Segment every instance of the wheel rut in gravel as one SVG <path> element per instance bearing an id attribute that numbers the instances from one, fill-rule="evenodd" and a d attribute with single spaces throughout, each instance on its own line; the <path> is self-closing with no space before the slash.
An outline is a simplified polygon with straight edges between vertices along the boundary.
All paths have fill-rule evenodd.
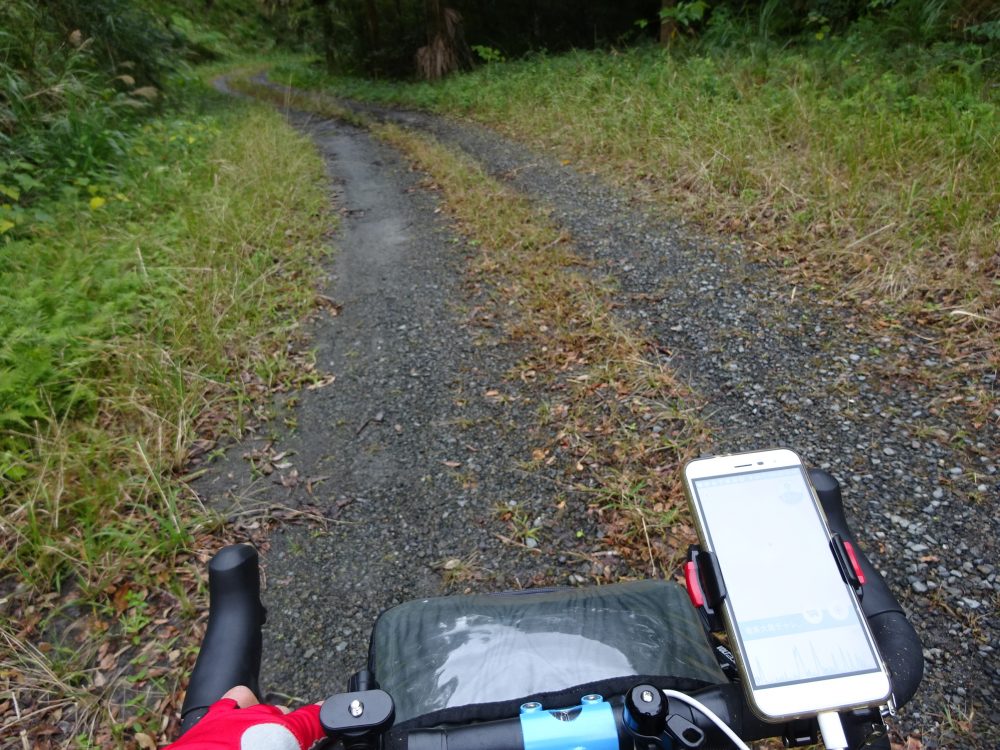
<path id="1" fill-rule="evenodd" d="M 369 629 L 378 611 L 399 600 L 439 593 L 449 586 L 492 589 L 543 582 L 565 582 L 575 563 L 572 553 L 522 549 L 498 540 L 495 505 L 512 499 L 525 504 L 528 515 L 550 512 L 553 488 L 515 468 L 527 457 L 525 430 L 535 423 L 533 393 L 504 377 L 519 359 L 516 349 L 469 325 L 463 306 L 474 304 L 463 284 L 464 247 L 435 213 L 435 201 L 395 153 L 356 128 L 295 117 L 325 153 L 344 217 L 328 295 L 344 306 L 339 316 L 316 325 L 319 369 L 337 374 L 332 386 L 302 393 L 294 431 L 231 452 L 201 489 L 205 495 L 243 500 L 323 505 L 333 517 L 327 533 L 293 525 L 275 533 L 266 559 L 270 616 L 265 649 L 265 684 L 309 698 L 340 688 L 343 678 L 362 663 Z M 419 113 L 352 104 L 366 114 L 422 130 L 478 159 L 489 172 L 552 207 L 554 218 L 571 232 L 576 248 L 619 282 L 620 314 L 674 354 L 673 363 L 704 397 L 717 451 L 786 444 L 840 478 L 858 537 L 899 595 L 924 640 L 927 671 L 923 688 L 897 724 L 903 733 L 920 733 L 927 748 L 949 736 L 944 714 L 961 719 L 975 709 L 974 733 L 961 736 L 964 747 L 993 747 L 998 715 L 997 608 L 996 425 L 968 438 L 947 442 L 939 437 L 967 434 L 959 416 L 936 408 L 942 395 L 907 379 L 899 363 L 933 356 L 918 332 L 873 339 L 851 320 L 849 312 L 788 284 L 772 270 L 748 261 L 737 245 L 720 242 L 650 216 L 592 177 L 478 127 Z M 298 475 L 289 488 L 275 475 L 254 480 L 237 452 L 282 451 Z"/>
<path id="2" fill-rule="evenodd" d="M 262 557 L 266 578 L 264 599 L 269 611 L 265 637 L 262 685 L 279 693 L 314 699 L 346 688 L 346 677 L 364 664 L 370 629 L 380 611 L 408 599 L 470 589 L 497 590 L 567 582 L 567 576 L 591 567 L 585 551 L 574 557 L 571 542 L 532 549 L 498 537 L 511 534 L 497 512 L 513 501 L 531 523 L 551 512 L 551 488 L 518 468 L 531 454 L 532 397 L 503 376 L 517 363 L 517 347 L 498 343 L 488 330 L 468 324 L 468 306 L 475 301 L 464 287 L 465 245 L 447 228 L 433 194 L 420 186 L 422 175 L 411 171 L 396 152 L 355 127 L 293 114 L 293 124 L 311 134 L 327 162 L 335 203 L 343 216 L 324 294 L 340 306 L 339 314 L 319 320 L 312 329 L 318 369 L 336 376 L 332 383 L 297 394 L 256 437 L 232 448 L 198 484 L 198 492 L 226 514 L 281 505 L 326 516 L 325 530 L 315 524 L 287 525 L 274 532 Z M 588 518 L 579 518 L 573 528 L 591 528 Z"/>

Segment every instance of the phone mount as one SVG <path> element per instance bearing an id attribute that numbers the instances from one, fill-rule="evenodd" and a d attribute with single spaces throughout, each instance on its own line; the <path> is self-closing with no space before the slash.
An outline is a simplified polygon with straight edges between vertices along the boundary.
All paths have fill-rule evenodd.
<path id="1" fill-rule="evenodd" d="M 688 595 L 713 643 L 720 667 L 730 681 L 739 682 L 741 677 L 735 656 L 717 636 L 725 630 L 721 614 L 727 591 L 716 555 L 693 544 L 689 549 L 683 570 Z M 878 708 L 867 708 L 842 713 L 842 717 L 850 719 L 845 722 L 850 747 L 888 748 L 887 730 L 882 713 Z M 863 597 L 866 578 L 853 544 L 838 532 L 832 532 L 830 542 L 830 549 L 842 578 L 852 588 L 860 603 Z M 803 719 L 785 724 L 783 739 L 786 747 L 798 747 L 816 744 L 819 740 L 817 724 L 814 719 Z M 831 513 L 828 503 L 832 503 L 839 509 L 839 486 L 833 476 L 812 469 L 809 480 L 816 483 L 816 473 L 820 474 L 830 498 L 820 497 L 826 513 Z"/>
<path id="2" fill-rule="evenodd" d="M 846 540 L 838 533 L 834 532 L 831 539 L 830 546 L 843 580 L 852 587 L 859 601 L 863 599 L 865 576 L 851 542 Z"/>
<path id="3" fill-rule="evenodd" d="M 718 561 L 714 554 L 704 550 L 698 545 L 691 545 L 688 551 L 688 559 L 684 566 L 684 574 L 687 591 L 692 604 L 698 612 L 706 629 L 714 633 L 722 632 L 724 627 L 721 615 L 722 604 L 727 594 Z"/>
<path id="4" fill-rule="evenodd" d="M 706 629 L 714 633 L 724 632 L 724 625 L 721 616 L 722 604 L 727 595 L 727 591 L 716 556 L 712 553 L 704 550 L 698 545 L 693 545 L 689 547 L 687 561 L 684 566 L 684 576 L 689 598 L 700 616 Z M 853 590 L 859 601 L 863 599 L 863 589 L 865 582 L 865 576 L 851 542 L 846 540 L 835 531 L 831 536 L 830 548 L 842 578 Z"/>

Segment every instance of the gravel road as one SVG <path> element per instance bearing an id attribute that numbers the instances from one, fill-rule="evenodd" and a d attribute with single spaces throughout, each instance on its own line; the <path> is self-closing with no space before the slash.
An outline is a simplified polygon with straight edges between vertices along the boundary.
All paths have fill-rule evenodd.
<path id="1" fill-rule="evenodd" d="M 280 693 L 311 698 L 344 689 L 347 676 L 364 664 L 370 628 L 380 611 L 405 600 L 450 591 L 511 589 L 579 580 L 592 569 L 590 547 L 600 531 L 583 513 L 573 520 L 573 542 L 546 543 L 542 526 L 551 526 L 553 484 L 520 470 L 534 445 L 552 440 L 534 432 L 536 397 L 505 377 L 523 353 L 472 321 L 479 301 L 467 287 L 466 256 L 471 251 L 446 225 L 434 194 L 421 187 L 422 175 L 412 172 L 396 152 L 353 127 L 295 116 L 293 122 L 311 134 L 328 162 L 333 197 L 343 216 L 325 294 L 343 307 L 335 317 L 326 316 L 312 327 L 319 369 L 337 376 L 333 384 L 296 394 L 294 407 L 286 401 L 257 437 L 232 448 L 198 484 L 199 493 L 227 513 L 277 505 L 320 511 L 329 521 L 325 532 L 311 524 L 278 529 L 263 557 L 269 612 L 262 683 Z M 512 535 L 500 513 L 514 507 L 538 530 L 535 548 L 498 538 Z M 254 470 L 254 464 L 275 469 L 268 476 Z"/>
<path id="2" fill-rule="evenodd" d="M 219 507 L 270 502 L 319 506 L 330 520 L 327 534 L 305 526 L 287 526 L 274 534 L 265 558 L 270 616 L 265 645 L 264 684 L 311 699 L 341 688 L 345 676 L 363 662 L 370 625 L 378 611 L 398 601 L 453 590 L 484 590 L 576 581 L 593 568 L 600 533 L 576 503 L 564 517 L 553 511 L 554 484 L 518 468 L 546 438 L 533 424 L 539 393 L 503 377 L 519 360 L 517 348 L 469 321 L 478 301 L 465 280 L 465 247 L 436 213 L 436 197 L 393 151 L 357 128 L 293 115 L 293 123 L 311 133 L 327 161 L 334 198 L 344 216 L 325 293 L 344 307 L 339 315 L 314 324 L 319 367 L 337 376 L 333 385 L 301 393 L 297 404 L 282 411 L 287 425 L 229 451 L 198 489 Z M 950 366 L 928 343 L 929 333 L 911 329 L 869 334 L 850 308 L 791 284 L 779 271 L 750 261 L 739 245 L 701 236 L 695 229 L 660 219 L 591 175 L 479 127 L 425 114 L 350 104 L 369 115 L 424 131 L 478 159 L 489 172 L 553 209 L 553 217 L 571 233 L 577 251 L 595 260 L 595 271 L 618 279 L 619 313 L 672 353 L 672 364 L 704 399 L 715 453 L 784 444 L 839 478 L 858 539 L 894 589 L 924 640 L 926 673 L 922 689 L 896 722 L 897 731 L 922 738 L 923 747 L 995 748 L 1000 745 L 1000 666 L 998 640 L 998 414 L 981 431 L 972 430 L 960 409 L 941 406 L 950 395 L 909 376 L 919 366 L 945 372 Z M 498 510 L 514 502 L 533 526 L 552 531 L 533 550 L 506 541 Z M 260 478 L 242 456 L 284 453 L 277 473 Z"/>

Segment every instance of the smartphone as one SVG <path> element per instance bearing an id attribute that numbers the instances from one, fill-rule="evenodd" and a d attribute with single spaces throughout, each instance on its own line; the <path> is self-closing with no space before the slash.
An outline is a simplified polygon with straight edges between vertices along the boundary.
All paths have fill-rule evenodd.
<path id="1" fill-rule="evenodd" d="M 888 674 L 855 594 L 843 577 L 831 549 L 831 532 L 801 459 L 791 450 L 779 449 L 691 460 L 684 468 L 685 483 L 702 549 L 715 554 L 725 591 L 721 614 L 739 664 L 749 705 L 763 720 L 781 720 L 815 715 L 822 711 L 873 706 L 884 702 L 891 692 Z"/>

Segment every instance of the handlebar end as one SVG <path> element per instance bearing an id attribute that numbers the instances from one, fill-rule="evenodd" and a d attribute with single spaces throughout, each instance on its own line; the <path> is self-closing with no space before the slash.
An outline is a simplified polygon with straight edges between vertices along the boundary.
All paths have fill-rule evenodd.
<path id="1" fill-rule="evenodd" d="M 262 627 L 266 619 L 266 611 L 260 600 L 259 556 L 256 549 L 250 545 L 240 544 L 225 547 L 214 556 L 208 565 L 210 603 L 208 625 L 186 694 L 182 710 L 182 733 L 194 725 L 225 692 L 238 685 L 246 685 L 259 697 L 259 674 L 262 645 Z"/>

